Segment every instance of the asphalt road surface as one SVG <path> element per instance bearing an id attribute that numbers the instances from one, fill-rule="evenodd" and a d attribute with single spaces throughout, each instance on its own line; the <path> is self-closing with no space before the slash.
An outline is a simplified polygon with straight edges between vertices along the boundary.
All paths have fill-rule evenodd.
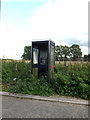
<path id="1" fill-rule="evenodd" d="M 36 100 L 22 99 L 13 97 L 9 97 L 3 96 L 2 99 L 2 118 L 88 118 L 88 106 L 84 105 L 69 104 L 67 103 L 54 102 L 42 101 Z"/>

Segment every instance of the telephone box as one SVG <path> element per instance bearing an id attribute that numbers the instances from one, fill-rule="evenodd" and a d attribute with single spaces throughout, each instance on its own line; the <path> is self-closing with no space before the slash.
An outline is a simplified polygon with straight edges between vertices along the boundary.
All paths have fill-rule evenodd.
<path id="1" fill-rule="evenodd" d="M 49 83 L 50 83 L 50 80 L 53 76 L 55 65 L 55 43 L 53 41 L 49 40 L 44 40 L 46 41 L 32 41 L 31 50 L 31 72 L 35 77 L 40 78 L 42 76 L 46 77 Z"/>

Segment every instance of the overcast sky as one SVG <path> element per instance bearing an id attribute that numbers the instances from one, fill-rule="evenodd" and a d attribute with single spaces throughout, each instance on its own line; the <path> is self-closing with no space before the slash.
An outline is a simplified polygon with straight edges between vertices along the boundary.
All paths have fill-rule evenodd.
<path id="1" fill-rule="evenodd" d="M 66 45 L 71 46 L 72 44 L 76 44 L 80 45 L 81 51 L 82 49 L 83 55 L 88 53 L 88 0 L 2 0 L 1 3 L 1 25 L 0 23 L 1 29 L 1 33 L 0 54 L 0 58 L 19 59 L 21 59 L 21 55 L 23 54 L 24 46 L 30 46 L 31 44 L 32 39 L 52 39 L 56 44 L 57 45 Z"/>

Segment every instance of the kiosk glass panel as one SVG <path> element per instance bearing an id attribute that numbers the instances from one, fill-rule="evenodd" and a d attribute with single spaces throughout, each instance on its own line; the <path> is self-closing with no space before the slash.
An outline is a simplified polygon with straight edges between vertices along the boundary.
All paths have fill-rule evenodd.
<path id="1" fill-rule="evenodd" d="M 54 67 L 54 46 L 51 45 L 51 79 L 53 77 L 54 69 L 55 65 Z"/>
<path id="2" fill-rule="evenodd" d="M 38 64 L 38 53 L 39 53 L 38 49 L 34 48 L 33 49 L 33 64 Z"/>

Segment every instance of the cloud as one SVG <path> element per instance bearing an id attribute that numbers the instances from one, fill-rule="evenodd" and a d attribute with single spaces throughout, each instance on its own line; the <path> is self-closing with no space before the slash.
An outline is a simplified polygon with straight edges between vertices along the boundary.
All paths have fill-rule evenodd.
<path id="1" fill-rule="evenodd" d="M 42 0 L 44 1 L 40 0 L 3 0 L 3 2 L 47 2 L 49 0 Z"/>
<path id="2" fill-rule="evenodd" d="M 87 46 L 88 48 L 88 37 L 87 33 L 86 33 L 79 35 L 74 38 L 74 36 L 70 37 L 71 36 L 65 36 L 64 42 L 65 40 L 68 45 L 77 44 L 81 46 Z"/>
<path id="3" fill-rule="evenodd" d="M 80 47 L 82 52 L 82 56 L 89 54 L 88 53 L 88 47 L 84 46 L 82 46 Z M 84 51 L 84 52 L 83 53 L 83 51 Z"/>
<path id="4" fill-rule="evenodd" d="M 15 25 L 7 25 L 6 23 L 2 24 L 2 29 L 1 34 L 2 42 L 0 46 L 0 51 L 2 51 L 2 53 L 0 53 L 0 56 L 3 55 L 7 58 L 20 59 L 21 56 L 23 52 L 24 46 L 29 45 L 30 45 L 32 39 L 45 39 L 49 38 L 55 41 L 56 45 L 70 45 L 76 43 L 80 45 L 83 53 L 84 54 L 88 53 L 87 42 L 88 44 L 88 34 L 87 36 L 88 30 L 88 0 L 67 0 L 69 1 L 63 0 L 55 0 L 53 3 L 53 0 L 48 0 L 48 2 L 45 2 L 43 6 L 38 7 L 38 10 L 34 13 L 32 17 L 29 18 L 29 22 L 28 26 L 24 25 L 16 27 Z M 23 15 L 23 19 L 25 19 L 24 17 Z M 10 1 L 10 0 L 6 0 L 8 1 Z M 26 2 L 24 0 L 22 1 Z M 18 0 L 20 1 L 22 0 Z M 27 1 L 29 0 L 25 0 Z"/>
<path id="5" fill-rule="evenodd" d="M 11 26 L 10 25 L 8 26 L 4 24 L 2 24 L 1 29 L 2 30 L 1 33 L 1 37 L 2 43 L 0 45 L 0 51 L 2 51 L 2 53 L 0 53 L 0 56 L 4 56 L 6 58 L 16 59 L 20 59 L 21 55 L 23 54 L 24 46 L 29 45 L 30 45 L 30 40 L 31 40 L 29 32 L 25 31 L 26 30 L 22 27 L 23 28 L 19 27 Z"/>
<path id="6" fill-rule="evenodd" d="M 50 38 L 55 41 L 56 44 L 68 45 L 76 43 L 82 46 L 87 46 L 88 40 L 87 34 L 88 32 L 88 0 L 75 0 L 77 1 L 71 0 L 67 0 L 69 1 L 63 0 L 57 0 L 53 3 L 52 4 L 52 0 L 48 0 L 50 1 L 47 3 L 42 7 L 37 10 L 33 16 L 29 19 L 30 25 L 30 26 L 32 29 L 32 34 L 33 38 L 37 39 L 46 38 Z"/>

